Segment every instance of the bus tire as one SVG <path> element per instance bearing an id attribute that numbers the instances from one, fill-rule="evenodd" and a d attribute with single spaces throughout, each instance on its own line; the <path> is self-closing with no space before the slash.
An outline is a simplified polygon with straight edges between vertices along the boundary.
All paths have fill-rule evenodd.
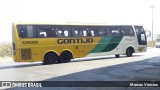
<path id="1" fill-rule="evenodd" d="M 57 62 L 58 58 L 57 54 L 53 52 L 49 52 L 45 54 L 44 59 L 44 64 L 53 64 Z"/>
<path id="2" fill-rule="evenodd" d="M 116 53 L 115 58 L 119 58 L 120 56 L 121 55 L 117 54 Z"/>
<path id="3" fill-rule="evenodd" d="M 59 58 L 58 62 L 61 63 L 66 63 L 70 62 L 72 58 L 72 54 L 68 51 L 63 51 L 65 52 L 62 52 Z"/>
<path id="4" fill-rule="evenodd" d="M 127 48 L 126 53 L 127 57 L 131 57 L 133 53 L 133 49 L 131 48 Z"/>

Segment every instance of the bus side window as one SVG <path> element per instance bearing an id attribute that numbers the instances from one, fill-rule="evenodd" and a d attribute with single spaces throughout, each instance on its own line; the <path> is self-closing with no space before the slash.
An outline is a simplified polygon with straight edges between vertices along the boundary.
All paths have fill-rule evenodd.
<path id="1" fill-rule="evenodd" d="M 95 27 L 94 26 L 90 28 L 91 32 L 91 36 L 102 36 L 106 35 L 106 32 L 103 27 L 99 26 Z"/>
<path id="2" fill-rule="evenodd" d="M 106 31 L 107 29 L 107 35 L 110 35 L 108 36 L 112 35 L 112 31 L 111 30 L 107 28 Z"/>
<path id="3" fill-rule="evenodd" d="M 50 34 L 51 32 L 51 37 L 56 37 L 57 36 L 56 31 L 54 27 L 53 28 L 52 26 L 51 30 Z"/>
<path id="4" fill-rule="evenodd" d="M 120 28 L 117 26 L 110 26 L 108 27 L 107 28 L 107 35 L 116 36 L 122 35 L 120 33 Z"/>
<path id="5" fill-rule="evenodd" d="M 95 30 L 91 30 L 91 36 L 95 36 L 94 31 Z"/>
<path id="6" fill-rule="evenodd" d="M 35 27 L 36 33 L 36 37 L 44 38 L 45 37 L 55 37 L 54 31 L 55 32 L 54 28 L 50 25 L 38 25 L 36 26 Z"/>
<path id="7" fill-rule="evenodd" d="M 75 30 L 74 28 L 73 32 L 73 36 L 82 36 L 82 34 L 80 30 Z"/>
<path id="8" fill-rule="evenodd" d="M 91 32 L 88 28 L 87 32 L 87 36 L 92 36 Z"/>
<path id="9" fill-rule="evenodd" d="M 33 26 L 28 26 L 26 27 L 27 31 L 27 37 L 29 38 L 33 38 L 34 37 L 33 30 Z"/>
<path id="10" fill-rule="evenodd" d="M 83 36 L 82 31 L 83 30 L 76 30 L 77 32 L 77 36 Z"/>
<path id="11" fill-rule="evenodd" d="M 124 36 L 126 35 L 126 31 L 122 29 L 121 31 L 121 35 Z"/>
<path id="12" fill-rule="evenodd" d="M 84 28 L 82 32 L 82 35 L 85 36 L 91 36 L 88 28 Z"/>
<path id="13" fill-rule="evenodd" d="M 122 26 L 121 29 L 121 34 L 125 36 L 135 35 L 134 34 L 134 32 L 132 26 Z"/>
<path id="14" fill-rule="evenodd" d="M 98 30 L 94 30 L 95 36 L 101 36 L 102 33 Z"/>
<path id="15" fill-rule="evenodd" d="M 64 27 L 59 26 L 58 25 L 55 29 L 57 37 L 64 37 L 63 28 Z"/>
<path id="16" fill-rule="evenodd" d="M 59 37 L 70 37 L 71 35 L 71 31 L 69 27 L 70 26 L 57 26 L 55 29 L 55 34 Z"/>
<path id="17" fill-rule="evenodd" d="M 40 33 L 40 37 L 42 38 L 47 36 L 46 32 L 43 30 L 41 30 Z"/>
<path id="18" fill-rule="evenodd" d="M 83 30 L 82 34 L 83 32 L 83 36 L 87 36 L 87 31 L 85 30 Z"/>
<path id="19" fill-rule="evenodd" d="M 63 31 L 64 37 L 70 37 L 71 35 L 71 31 L 69 26 L 63 26 Z"/>
<path id="20" fill-rule="evenodd" d="M 87 36 L 91 36 L 91 34 L 89 28 L 85 26 L 74 26 L 76 27 L 72 27 L 73 32 L 73 36 L 81 36 L 86 37 Z"/>
<path id="21" fill-rule="evenodd" d="M 85 31 L 84 30 L 86 29 L 82 26 L 75 26 L 73 27 L 72 28 L 72 35 L 77 37 L 78 36 L 84 36 L 84 33 Z M 83 32 L 83 31 L 84 31 L 84 32 Z"/>
<path id="22" fill-rule="evenodd" d="M 64 37 L 68 37 L 69 35 L 69 34 L 68 30 L 64 30 Z"/>
<path id="23" fill-rule="evenodd" d="M 118 30 L 112 30 L 112 35 L 118 36 L 119 34 L 120 36 L 120 31 Z"/>
<path id="24" fill-rule="evenodd" d="M 59 37 L 63 37 L 64 35 L 62 31 L 63 30 L 57 30 L 57 36 Z"/>
<path id="25" fill-rule="evenodd" d="M 128 35 L 129 34 L 130 35 L 134 35 L 134 33 L 133 29 L 129 29 Z"/>
<path id="26" fill-rule="evenodd" d="M 55 32 L 53 28 L 49 28 L 45 30 L 46 34 L 46 37 L 55 37 L 54 31 Z"/>

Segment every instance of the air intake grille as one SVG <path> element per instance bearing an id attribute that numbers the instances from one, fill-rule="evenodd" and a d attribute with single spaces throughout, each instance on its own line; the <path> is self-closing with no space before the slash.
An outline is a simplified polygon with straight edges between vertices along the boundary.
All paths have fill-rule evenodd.
<path id="1" fill-rule="evenodd" d="M 21 49 L 21 59 L 24 60 L 31 59 L 32 58 L 31 55 L 31 49 L 29 48 L 25 48 L 27 49 Z"/>

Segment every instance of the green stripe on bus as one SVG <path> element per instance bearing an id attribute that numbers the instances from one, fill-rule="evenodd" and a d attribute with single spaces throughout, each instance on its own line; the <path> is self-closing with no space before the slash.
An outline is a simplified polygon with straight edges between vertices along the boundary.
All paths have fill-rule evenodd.
<path id="1" fill-rule="evenodd" d="M 99 42 L 98 43 L 89 53 L 103 52 L 107 52 L 112 50 L 116 48 L 120 42 L 122 40 L 123 36 L 117 36 L 111 37 L 113 36 L 109 37 L 111 36 L 108 37 L 102 36 Z"/>
<path id="2" fill-rule="evenodd" d="M 110 40 L 110 41 L 106 48 L 102 51 L 100 52 L 106 52 L 111 51 L 117 47 L 121 40 L 122 40 L 123 36 L 115 36 L 111 39 L 113 40 Z"/>
<path id="3" fill-rule="evenodd" d="M 113 38 L 111 37 L 102 36 L 98 43 L 97 44 L 89 53 L 101 52 L 102 51 L 107 47 L 109 43 L 107 42 L 111 42 L 109 41 Z"/>

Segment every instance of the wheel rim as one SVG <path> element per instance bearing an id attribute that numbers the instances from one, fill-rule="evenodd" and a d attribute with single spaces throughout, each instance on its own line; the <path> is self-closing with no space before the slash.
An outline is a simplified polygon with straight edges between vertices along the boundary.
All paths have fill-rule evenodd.
<path id="1" fill-rule="evenodd" d="M 64 54 L 62 58 L 63 60 L 67 60 L 67 62 L 70 58 L 68 54 Z"/>
<path id="2" fill-rule="evenodd" d="M 65 52 L 61 54 L 60 58 L 60 62 L 65 63 L 70 62 L 71 58 L 71 57 L 70 53 Z"/>
<path id="3" fill-rule="evenodd" d="M 127 55 L 130 56 L 132 55 L 132 51 L 129 49 L 127 49 Z"/>
<path id="4" fill-rule="evenodd" d="M 51 54 L 51 53 L 47 55 L 45 59 L 45 63 L 47 64 L 51 64 L 56 63 L 57 58 L 56 60 L 57 56 L 56 58 L 55 54 Z"/>
<path id="5" fill-rule="evenodd" d="M 128 54 L 130 57 L 130 49 L 128 49 Z"/>
<path id="6" fill-rule="evenodd" d="M 50 55 L 47 57 L 48 62 L 51 63 L 54 61 L 54 57 Z"/>

